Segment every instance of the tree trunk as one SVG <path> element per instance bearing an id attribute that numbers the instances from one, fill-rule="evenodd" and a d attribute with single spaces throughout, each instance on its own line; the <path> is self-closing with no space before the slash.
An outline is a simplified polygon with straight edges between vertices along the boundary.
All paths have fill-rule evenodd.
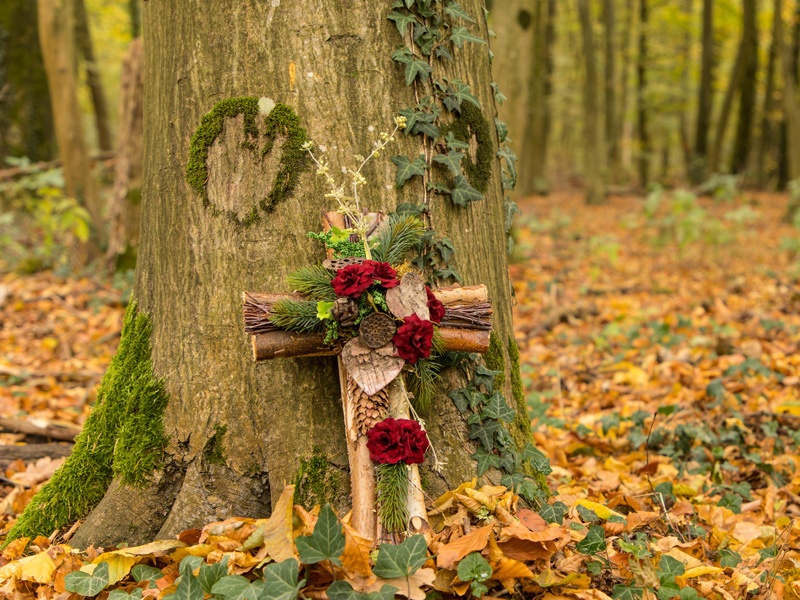
<path id="1" fill-rule="evenodd" d="M 776 110 L 776 67 L 778 55 L 778 48 L 782 0 L 773 0 L 773 23 L 771 35 L 772 39 L 769 47 L 765 91 L 762 112 L 761 127 L 758 142 L 758 150 L 756 164 L 756 182 L 758 187 L 762 189 L 766 187 L 774 168 L 776 157 L 778 130 L 775 114 Z"/>
<path id="2" fill-rule="evenodd" d="M 615 0 L 603 0 L 603 11 L 605 34 L 605 118 L 604 122 L 606 143 L 608 151 L 608 159 L 609 163 L 608 170 L 612 176 L 619 170 L 619 140 L 617 136 L 618 129 L 616 125 L 616 121 L 618 108 L 616 104 L 616 59 Z"/>
<path id="3" fill-rule="evenodd" d="M 194 144 L 209 142 L 207 204 L 185 182 L 191 140 L 205 115 L 222 101 L 235 108 L 241 96 L 268 97 L 292 107 L 313 140 L 328 147 L 327 157 L 335 169 L 351 164 L 354 152 L 365 153 L 374 137 L 366 128 L 389 129 L 398 110 L 414 105 L 414 87 L 404 85 L 403 66 L 390 59 L 401 41 L 386 4 L 366 0 L 287 2 L 239 1 L 227 11 L 211 10 L 199 0 L 151 0 L 143 6 L 145 61 L 145 167 L 141 238 L 135 288 L 138 307 L 131 308 L 113 370 L 126 383 L 130 356 L 153 358 L 147 391 L 119 401 L 127 407 L 123 424 L 99 437 L 87 452 L 104 445 L 113 451 L 115 480 L 73 540 L 76 545 L 145 541 L 233 515 L 266 516 L 286 484 L 297 483 L 296 502 L 308 505 L 329 502 L 341 510 L 349 505 L 348 467 L 336 360 L 326 357 L 285 359 L 254 364 L 242 320 L 242 291 L 288 292 L 286 275 L 297 268 L 319 262 L 325 254 L 305 233 L 320 230 L 320 211 L 332 209 L 323 180 L 296 163 L 297 191 L 282 192 L 285 179 L 276 180 L 268 212 L 258 202 L 269 190 L 246 196 L 216 194 L 213 181 L 234 191 L 274 181 L 283 140 L 263 152 L 243 143 L 242 118 L 223 118 L 224 129 L 218 138 L 204 139 L 209 130 L 201 128 Z M 495 128 L 476 118 L 488 135 L 479 145 L 491 143 L 491 164 L 483 174 L 491 177 L 483 200 L 460 209 L 438 195 L 430 207 L 430 221 L 439 234 L 450 238 L 459 251 L 452 262 L 467 284 L 486 283 L 493 302 L 494 342 L 487 362 L 505 373 L 503 389 L 518 409 L 512 436 L 530 439 L 511 324 L 510 292 L 505 255 L 504 207 Z M 424 466 L 425 491 L 433 497 L 476 474 L 466 422 L 445 394 L 461 377 L 456 372 L 443 374 L 442 389 L 425 424 L 445 468 L 441 475 Z M 446 76 L 468 81 L 489 124 L 495 119 L 487 46 L 469 43 L 454 53 L 455 61 Z M 383 157 L 368 170 L 370 209 L 390 211 L 400 202 L 418 202 L 424 195 L 420 182 L 395 190 L 395 166 Z M 125 450 L 143 445 L 137 431 L 149 437 L 148 447 L 165 449 L 165 459 L 154 475 L 130 461 L 143 461 L 150 454 Z M 480 0 L 466 0 L 460 5 L 479 22 L 481 37 L 488 38 Z M 413 157 L 421 151 L 418 136 L 401 136 L 396 153 Z M 114 398 L 113 380 L 103 382 L 102 397 Z M 104 399 L 96 411 L 114 414 Z M 100 422 L 90 417 L 87 429 L 94 432 Z M 81 462 L 77 457 L 69 469 L 78 474 Z M 288 119 L 282 106 L 277 118 Z M 236 213 L 254 218 L 231 219 Z"/>
<path id="4" fill-rule="evenodd" d="M 651 148 L 648 127 L 647 100 L 647 71 L 648 49 L 647 42 L 649 13 L 648 8 L 648 0 L 640 0 L 639 47 L 639 53 L 637 61 L 637 107 L 639 142 L 639 183 L 645 189 L 649 182 L 650 156 Z"/>
<path id="5" fill-rule="evenodd" d="M 135 255 L 138 244 L 141 215 L 141 193 L 143 162 L 143 107 L 144 55 L 141 37 L 132 41 L 122 64 L 120 81 L 118 144 L 115 159 L 115 173 L 113 190 L 109 203 L 109 239 L 105 260 L 111 268 L 126 269 L 135 267 Z"/>
<path id="6" fill-rule="evenodd" d="M 38 0 L 38 17 L 40 45 L 47 76 L 59 153 L 63 167 L 66 193 L 78 199 L 89 212 L 93 220 L 95 233 L 98 238 L 103 226 L 102 213 L 95 185 L 89 165 L 89 158 L 82 128 L 82 119 L 77 94 L 77 82 L 75 74 L 74 15 L 67 0 Z"/>
<path id="7" fill-rule="evenodd" d="M 779 21 L 777 35 L 784 81 L 783 103 L 784 107 L 786 168 L 788 181 L 794 181 L 800 179 L 800 97 L 798 86 L 800 79 L 798 72 L 798 52 L 800 52 L 800 2 L 797 2 L 795 11 L 792 46 L 790 46 L 784 35 L 782 17 Z M 800 208 L 800 199 L 794 198 L 789 204 L 783 219 L 787 222 L 793 222 Z"/>
<path id="8" fill-rule="evenodd" d="M 708 144 L 708 138 L 711 126 L 711 119 L 713 107 L 714 67 L 714 28 L 713 24 L 714 0 L 703 0 L 702 43 L 701 76 L 699 88 L 694 157 L 691 176 L 693 183 L 698 184 L 706 177 L 706 171 Z"/>
<path id="9" fill-rule="evenodd" d="M 37 30 L 37 4 L 28 0 L 4 0 L 0 5 L 0 163 L 6 156 L 26 156 L 35 162 L 51 159 L 57 152 L 53 129 L 53 119 L 46 75 L 39 46 Z"/>
<path id="10" fill-rule="evenodd" d="M 708 161 L 708 166 L 707 175 L 712 175 L 718 172 L 725 135 L 726 134 L 736 92 L 740 87 L 740 82 L 744 68 L 743 46 L 740 44 L 737 53 L 731 75 L 720 112 L 720 115 Z"/>
<path id="11" fill-rule="evenodd" d="M 98 146 L 100 151 L 112 151 L 112 140 L 109 121 L 107 104 L 94 54 L 90 30 L 84 0 L 71 0 L 75 18 L 75 37 L 76 43 L 82 57 L 86 73 L 86 80 L 93 106 Z"/>
<path id="12" fill-rule="evenodd" d="M 634 39 L 633 30 L 635 11 L 634 0 L 626 0 L 626 14 L 623 28 L 624 34 L 621 83 L 621 100 L 616 120 L 618 129 L 616 135 L 620 143 L 620 166 L 626 178 L 632 164 L 631 152 L 632 138 L 632 126 L 631 121 L 628 117 L 628 112 L 630 93 L 630 75 L 632 59 L 634 53 L 633 46 Z"/>
<path id="13" fill-rule="evenodd" d="M 758 74 L 758 46 L 757 5 L 756 0 L 743 0 L 743 20 L 742 53 L 743 61 L 740 82 L 740 92 L 739 115 L 731 165 L 731 173 L 743 174 L 747 168 L 752 134 L 752 125 L 755 111 L 757 78 Z"/>
<path id="14" fill-rule="evenodd" d="M 600 112 L 598 104 L 598 88 L 592 14 L 588 0 L 577 0 L 577 4 L 582 34 L 586 76 L 584 90 L 585 147 L 584 160 L 584 171 L 586 182 L 586 204 L 599 204 L 605 201 L 605 184 L 603 180 L 603 159 L 599 126 Z"/>

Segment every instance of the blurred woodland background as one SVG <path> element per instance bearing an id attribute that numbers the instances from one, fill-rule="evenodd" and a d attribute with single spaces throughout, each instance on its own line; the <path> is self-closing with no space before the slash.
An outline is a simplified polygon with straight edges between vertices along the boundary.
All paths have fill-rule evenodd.
<path id="1" fill-rule="evenodd" d="M 694 195 L 734 198 L 740 188 L 790 192 L 785 218 L 791 224 L 800 201 L 800 102 L 797 89 L 800 66 L 800 0 L 497 0 L 489 2 L 494 74 L 501 120 L 506 121 L 519 161 L 518 198 L 555 191 L 583 190 L 588 203 L 601 203 L 608 195 L 684 187 Z M 0 10 L 0 262 L 3 269 L 30 272 L 51 268 L 71 269 L 91 263 L 124 272 L 135 264 L 142 151 L 142 70 L 139 0 L 4 0 Z M 667 209 L 691 213 L 697 207 L 684 196 L 681 206 Z"/>

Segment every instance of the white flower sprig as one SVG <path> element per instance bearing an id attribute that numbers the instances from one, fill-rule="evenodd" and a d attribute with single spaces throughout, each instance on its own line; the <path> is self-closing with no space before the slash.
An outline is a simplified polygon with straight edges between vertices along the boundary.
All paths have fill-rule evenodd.
<path id="1" fill-rule="evenodd" d="M 371 159 L 378 158 L 386 147 L 396 139 L 395 134 L 406 127 L 407 119 L 403 116 L 398 116 L 394 118 L 395 128 L 391 133 L 381 132 L 378 137 L 373 143 L 372 151 L 365 157 L 359 154 L 354 155 L 355 163 L 360 163 L 357 168 L 343 167 L 342 173 L 349 176 L 350 182 L 339 184 L 331 174 L 329 161 L 323 157 L 317 157 L 313 151 L 315 146 L 312 141 L 308 141 L 303 144 L 302 148 L 308 152 L 317 167 L 317 175 L 325 177 L 331 191 L 325 194 L 325 198 L 331 198 L 336 200 L 339 208 L 338 212 L 349 219 L 353 224 L 352 230 L 361 238 L 365 251 L 366 258 L 371 260 L 371 251 L 366 238 L 371 224 L 368 215 L 363 214 L 359 196 L 359 188 L 364 186 L 367 182 L 361 171 Z M 324 146 L 320 145 L 316 147 L 322 154 L 328 150 Z M 352 195 L 347 194 L 348 187 L 352 189 Z M 370 126 L 369 131 L 373 132 L 374 128 Z"/>

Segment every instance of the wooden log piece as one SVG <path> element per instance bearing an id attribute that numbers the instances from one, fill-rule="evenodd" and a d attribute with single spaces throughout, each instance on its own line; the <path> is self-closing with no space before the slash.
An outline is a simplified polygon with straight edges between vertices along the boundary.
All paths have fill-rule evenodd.
<path id="1" fill-rule="evenodd" d="M 468 305 L 489 302 L 488 290 L 485 285 L 480 284 L 466 287 L 458 286 L 449 286 L 432 290 L 433 294 L 439 299 L 446 308 L 449 305 Z"/>
<path id="2" fill-rule="evenodd" d="M 341 352 L 341 347 L 337 346 L 332 347 L 324 344 L 324 338 L 323 334 L 289 332 L 280 330 L 257 334 L 252 336 L 252 344 L 254 361 L 261 361 L 282 358 L 321 356 L 335 356 Z"/>
<path id="3" fill-rule="evenodd" d="M 491 330 L 478 330 L 455 328 L 439 327 L 439 333 L 443 341 L 444 349 L 448 351 L 479 353 L 485 353 L 489 350 Z"/>

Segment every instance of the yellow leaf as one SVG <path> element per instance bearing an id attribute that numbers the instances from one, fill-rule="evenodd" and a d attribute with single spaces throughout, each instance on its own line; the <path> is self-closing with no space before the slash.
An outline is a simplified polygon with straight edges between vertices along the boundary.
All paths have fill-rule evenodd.
<path id="1" fill-rule="evenodd" d="M 609 520 L 612 516 L 625 518 L 620 514 L 599 503 L 590 501 L 585 499 L 581 499 L 576 502 L 576 504 L 593 511 L 597 516 L 604 520 Z"/>
<path id="2" fill-rule="evenodd" d="M 685 572 L 681 577 L 684 579 L 688 579 L 702 576 L 703 575 L 720 573 L 724 571 L 724 569 L 720 567 L 716 567 L 708 565 L 702 565 L 686 570 Z"/>
<path id="3" fill-rule="evenodd" d="M 109 584 L 113 584 L 118 582 L 128 575 L 133 566 L 140 560 L 140 557 L 132 556 L 126 556 L 122 555 L 117 552 L 107 552 L 96 557 L 92 564 L 98 564 L 101 562 L 107 562 L 109 570 Z"/>
<path id="4" fill-rule="evenodd" d="M 179 548 L 174 552 L 170 554 L 170 558 L 175 562 L 178 563 L 187 556 L 198 556 L 204 558 L 215 549 L 213 546 L 205 544 L 198 544 L 198 545 Z"/>
<path id="5" fill-rule="evenodd" d="M 256 521 L 260 525 L 264 525 L 263 544 L 269 556 L 276 562 L 280 562 L 294 556 L 293 519 L 293 500 L 295 485 L 290 485 L 285 487 L 269 519 L 265 521 Z"/>
<path id="6" fill-rule="evenodd" d="M 18 561 L 20 568 L 18 572 L 18 577 L 23 580 L 34 581 L 38 583 L 50 583 L 53 573 L 57 566 L 47 551 L 25 558 Z"/>
<path id="7" fill-rule="evenodd" d="M 775 412 L 780 413 L 788 413 L 795 416 L 800 416 L 800 401 L 788 401 L 781 404 L 775 408 Z"/>
<path id="8" fill-rule="evenodd" d="M 187 546 L 184 542 L 177 540 L 159 540 L 143 545 L 134 547 L 124 548 L 113 552 L 113 554 L 119 554 L 123 556 L 157 556 L 170 551 Z"/>

